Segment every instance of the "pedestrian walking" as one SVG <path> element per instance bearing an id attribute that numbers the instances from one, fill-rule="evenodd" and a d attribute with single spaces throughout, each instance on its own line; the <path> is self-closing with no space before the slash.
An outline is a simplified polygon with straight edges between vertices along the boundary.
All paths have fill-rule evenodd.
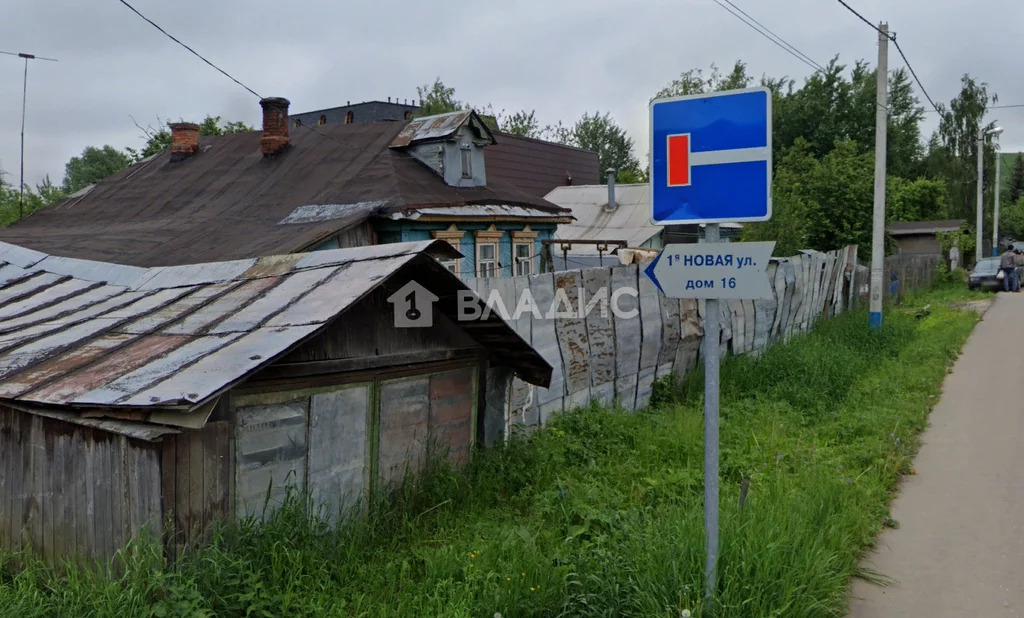
<path id="1" fill-rule="evenodd" d="M 1017 284 L 1013 283 L 1016 278 L 1016 274 L 1019 261 L 1017 252 L 1012 247 L 1001 255 L 1000 266 L 1003 273 L 1003 283 L 1004 291 L 1008 292 L 1012 290 L 1017 291 Z"/>

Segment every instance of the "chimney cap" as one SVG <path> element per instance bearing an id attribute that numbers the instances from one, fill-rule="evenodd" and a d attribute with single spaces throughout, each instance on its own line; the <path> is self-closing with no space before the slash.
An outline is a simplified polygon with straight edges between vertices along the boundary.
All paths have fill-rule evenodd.
<path id="1" fill-rule="evenodd" d="M 261 99 L 260 104 L 264 107 L 287 107 L 290 105 L 290 101 L 288 99 L 281 97 L 269 97 L 267 98 Z"/>
<path id="2" fill-rule="evenodd" d="M 606 174 L 613 174 L 617 172 L 618 171 L 614 168 L 611 167 L 606 170 L 605 171 Z"/>
<path id="3" fill-rule="evenodd" d="M 200 125 L 195 123 L 189 122 L 176 122 L 174 123 L 169 123 L 169 127 L 172 131 L 185 130 L 200 130 Z"/>

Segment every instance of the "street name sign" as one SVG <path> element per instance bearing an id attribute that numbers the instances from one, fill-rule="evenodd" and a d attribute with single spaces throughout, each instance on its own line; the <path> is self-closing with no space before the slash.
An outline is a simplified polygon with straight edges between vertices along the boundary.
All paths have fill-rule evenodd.
<path id="1" fill-rule="evenodd" d="M 765 273 L 776 242 L 769 242 L 729 243 L 669 244 L 644 270 L 662 293 L 671 298 L 708 299 L 774 299 L 773 288 Z"/>
<path id="2" fill-rule="evenodd" d="M 771 219 L 772 138 L 771 133 L 772 95 L 769 89 L 762 87 L 705 94 L 659 99 L 650 103 L 651 137 L 651 169 L 650 180 L 653 223 L 660 225 L 763 221 Z"/>

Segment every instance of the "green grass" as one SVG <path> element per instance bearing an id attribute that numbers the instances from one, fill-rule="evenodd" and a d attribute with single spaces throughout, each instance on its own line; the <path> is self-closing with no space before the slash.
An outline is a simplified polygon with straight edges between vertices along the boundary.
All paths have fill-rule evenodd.
<path id="1" fill-rule="evenodd" d="M 402 487 L 392 503 L 375 505 L 369 518 L 335 533 L 308 521 L 298 499 L 261 528 L 250 524 L 219 529 L 213 542 L 169 567 L 153 545 L 140 544 L 125 551 L 123 573 L 113 576 L 72 569 L 61 577 L 26 558 L 0 557 L 0 613 L 5 616 L 424 616 L 678 616 L 683 608 L 699 613 L 703 586 L 702 453 L 702 397 L 699 372 L 681 386 L 659 385 L 653 409 L 636 415 L 593 408 L 565 415 L 545 431 L 478 454 L 463 474 L 436 465 L 416 487 Z M 948 369 L 977 320 L 977 315 L 949 310 L 946 300 L 959 294 L 944 290 L 912 299 L 919 307 L 931 302 L 931 313 L 918 321 L 911 311 L 890 311 L 880 332 L 868 332 L 866 314 L 858 312 L 823 322 L 814 334 L 769 349 L 760 357 L 731 358 L 722 366 L 722 546 L 718 598 L 723 616 L 796 618 L 845 615 L 849 579 L 858 573 L 858 558 L 888 519 L 887 504 L 901 476 L 911 471 L 911 457 Z M 744 510 L 737 503 L 743 475 L 751 477 Z"/>

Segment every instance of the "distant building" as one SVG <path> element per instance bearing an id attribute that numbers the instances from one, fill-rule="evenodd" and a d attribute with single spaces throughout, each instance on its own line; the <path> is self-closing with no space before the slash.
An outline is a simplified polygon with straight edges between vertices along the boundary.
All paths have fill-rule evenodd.
<path id="1" fill-rule="evenodd" d="M 386 102 L 380 101 L 371 101 L 352 104 L 348 102 L 343 106 L 290 115 L 291 124 L 296 127 L 300 125 L 313 126 L 341 124 L 367 124 L 381 122 L 411 120 L 420 108 L 415 100 L 405 100 L 401 102 L 396 98 L 393 103 L 390 99 Z"/>
<path id="2" fill-rule="evenodd" d="M 556 271 L 592 267 L 617 265 L 626 261 L 615 250 L 619 247 L 630 249 L 659 249 L 670 243 L 699 243 L 703 236 L 702 226 L 662 226 L 651 223 L 650 184 L 615 184 L 613 175 L 609 174 L 609 184 L 560 187 L 545 195 L 547 200 L 571 211 L 574 221 L 559 225 L 555 234 L 555 242 L 551 244 L 551 260 Z M 722 240 L 727 241 L 737 235 L 742 228 L 741 224 L 722 224 L 721 229 Z"/>
<path id="3" fill-rule="evenodd" d="M 264 99 L 263 131 L 201 138 L 197 124 L 172 124 L 172 147 L 80 191 L 54 207 L 40 211 L 0 232 L 0 239 L 51 254 L 151 267 L 248 258 L 264 255 L 435 239 L 447 240 L 466 256 L 445 261 L 446 266 L 461 277 L 525 275 L 539 272 L 543 241 L 553 238 L 556 226 L 573 221 L 569 211 L 542 198 L 555 187 L 598 180 L 598 154 L 557 144 L 496 133 L 472 110 L 393 122 L 327 124 L 312 130 L 294 127 L 286 99 Z"/>
<path id="4" fill-rule="evenodd" d="M 938 237 L 939 233 L 957 232 L 965 222 L 964 220 L 936 220 L 934 221 L 900 222 L 891 222 L 887 224 L 887 231 L 894 240 L 897 253 L 913 255 L 942 255 L 942 248 Z"/>

